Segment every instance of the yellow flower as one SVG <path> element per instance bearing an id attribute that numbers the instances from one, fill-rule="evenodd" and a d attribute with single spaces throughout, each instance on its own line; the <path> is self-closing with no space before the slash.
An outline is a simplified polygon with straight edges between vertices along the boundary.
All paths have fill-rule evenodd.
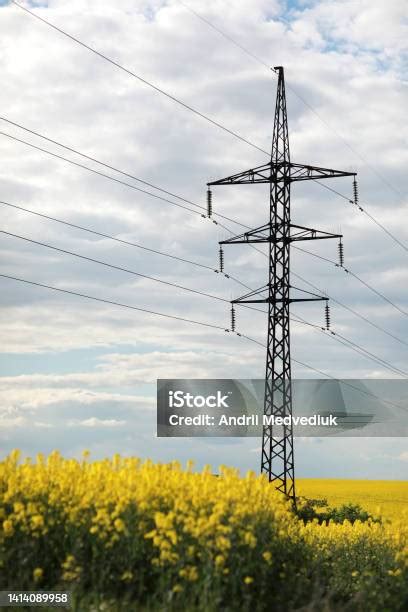
<path id="1" fill-rule="evenodd" d="M 8 519 L 7 518 L 4 522 L 3 520 L 3 530 L 6 535 L 12 535 L 14 532 L 14 527 L 12 521 Z"/>
<path id="2" fill-rule="evenodd" d="M 126 529 L 125 524 L 122 519 L 118 518 L 114 521 L 114 525 L 115 529 L 119 532 L 124 532 Z"/>
<path id="3" fill-rule="evenodd" d="M 398 568 L 394 570 L 388 570 L 388 575 L 393 576 L 397 576 L 401 575 L 402 572 L 400 568 Z"/>
<path id="4" fill-rule="evenodd" d="M 198 580 L 198 575 L 197 568 L 194 566 L 185 566 L 187 567 L 181 569 L 179 572 L 180 577 L 184 578 L 187 580 L 192 582 Z"/>
<path id="5" fill-rule="evenodd" d="M 255 548 L 257 541 L 256 537 L 254 536 L 252 532 L 248 531 L 246 531 L 244 535 L 244 542 L 251 548 Z"/>
<path id="6" fill-rule="evenodd" d="M 40 567 L 36 567 L 33 571 L 33 578 L 35 582 L 39 582 L 42 578 L 44 573 L 42 568 Z"/>
<path id="7" fill-rule="evenodd" d="M 263 559 L 269 564 L 270 564 L 272 559 L 272 555 L 270 551 L 265 551 L 262 555 Z"/>
<path id="8" fill-rule="evenodd" d="M 254 580 L 253 577 L 249 576 L 247 576 L 244 578 L 244 582 L 247 586 L 248 585 L 252 584 Z"/>
<path id="9" fill-rule="evenodd" d="M 129 582 L 131 581 L 133 577 L 133 573 L 130 571 L 125 571 L 121 576 L 121 580 L 125 582 Z"/>
<path id="10" fill-rule="evenodd" d="M 175 593 L 178 593 L 183 591 L 183 587 L 179 584 L 175 584 L 173 587 L 172 591 Z"/>
<path id="11" fill-rule="evenodd" d="M 31 517 L 31 524 L 33 529 L 40 529 L 44 527 L 44 520 L 43 516 L 37 514 Z"/>

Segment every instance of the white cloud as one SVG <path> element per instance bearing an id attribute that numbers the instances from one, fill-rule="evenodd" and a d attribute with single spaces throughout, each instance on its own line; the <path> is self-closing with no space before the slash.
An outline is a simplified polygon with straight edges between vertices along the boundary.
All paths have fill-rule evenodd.
<path id="1" fill-rule="evenodd" d="M 408 241 L 406 183 L 407 93 L 403 59 L 407 43 L 404 1 L 333 1 L 301 3 L 289 12 L 284 3 L 266 0 L 210 1 L 192 0 L 190 5 L 270 64 L 283 64 L 286 71 L 292 159 L 298 161 L 359 170 L 361 199 L 371 213 L 404 240 Z M 203 205 L 206 181 L 264 162 L 262 154 L 222 132 L 13 7 L 2 7 L 0 58 L 5 71 L 0 97 L 3 115 Z M 70 404 L 82 407 L 131 405 L 152 409 L 155 398 L 135 399 L 125 387 L 149 383 L 160 377 L 263 377 L 264 349 L 219 331 L 87 301 L 0 279 L 2 310 L 0 340 L 7 361 L 0 398 L 5 418 L 45 422 L 37 412 Z M 40 14 L 269 151 L 272 130 L 275 82 L 271 74 L 189 13 L 180 3 L 157 0 L 132 1 L 50 0 Z M 219 240 L 227 237 L 225 230 L 184 211 L 41 154 L 0 135 L 2 199 L 215 267 Z M 229 305 L 169 288 L 2 236 L 0 246 L 4 273 L 145 308 L 228 327 Z M 406 254 L 360 212 L 314 184 L 293 189 L 293 222 L 345 234 L 346 265 L 405 308 Z M 229 299 L 247 290 L 219 275 L 89 235 L 0 205 L 3 229 Z M 404 339 L 407 325 L 399 314 L 338 269 L 293 251 L 294 271 Z M 309 328 L 292 324 L 293 357 L 338 376 L 388 376 L 387 372 Z M 333 303 L 333 326 L 346 336 L 403 368 L 406 361 L 405 348 Z M 264 223 L 269 202 L 264 189 L 214 189 L 214 209 L 251 226 Z M 226 251 L 226 270 L 252 288 L 263 285 L 266 277 L 266 259 L 244 247 Z M 267 325 L 263 314 L 239 310 L 237 329 L 263 342 Z M 61 150 L 0 122 L 0 129 L 65 155 Z M 323 318 L 320 306 L 292 310 L 319 325 Z M 316 243 L 314 251 L 335 259 L 336 245 Z M 346 194 L 352 193 L 349 181 L 329 184 Z M 317 111 L 323 122 L 293 94 L 293 88 Z M 85 365 L 75 363 L 78 350 L 91 355 Z M 385 177 L 403 197 L 388 188 L 376 173 Z M 294 374 L 311 374 L 294 363 Z M 63 373 L 56 365 L 65 357 Z"/>
<path id="2" fill-rule="evenodd" d="M 399 454 L 398 459 L 403 462 L 408 462 L 408 451 L 404 451 Z"/>
<path id="3" fill-rule="evenodd" d="M 91 418 L 80 421 L 76 421 L 74 420 L 69 422 L 68 425 L 71 427 L 120 427 L 126 425 L 126 421 L 122 420 L 106 419 L 100 419 L 96 417 Z"/>

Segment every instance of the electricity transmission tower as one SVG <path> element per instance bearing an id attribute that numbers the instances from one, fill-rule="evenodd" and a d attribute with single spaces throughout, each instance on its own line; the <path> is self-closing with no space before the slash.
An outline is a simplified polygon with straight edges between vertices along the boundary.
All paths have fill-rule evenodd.
<path id="1" fill-rule="evenodd" d="M 268 320 L 264 414 L 268 416 L 283 417 L 292 415 L 292 398 L 289 313 L 291 303 L 326 300 L 326 328 L 330 323 L 328 298 L 298 289 L 290 284 L 290 244 L 297 241 L 336 238 L 340 239 L 339 252 L 342 259 L 341 234 L 333 234 L 291 223 L 290 195 L 292 182 L 351 176 L 356 177 L 354 173 L 290 162 L 290 156 L 284 74 L 283 67 L 275 67 L 278 78 L 271 156 L 268 163 L 213 182 L 208 183 L 209 215 L 212 210 L 210 186 L 269 183 L 269 220 L 266 224 L 220 242 L 220 245 L 228 244 L 267 243 L 269 247 L 269 268 L 267 284 L 258 289 L 232 301 L 232 331 L 236 330 L 234 304 L 268 303 Z M 277 427 L 271 424 L 263 427 L 261 470 L 277 488 L 296 503 L 294 467 L 293 425 L 286 425 Z M 223 264 L 222 246 L 220 252 Z"/>

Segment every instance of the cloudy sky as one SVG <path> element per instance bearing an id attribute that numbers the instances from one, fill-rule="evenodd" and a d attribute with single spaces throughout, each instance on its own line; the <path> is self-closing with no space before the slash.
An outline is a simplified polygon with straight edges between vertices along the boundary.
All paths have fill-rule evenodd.
<path id="1" fill-rule="evenodd" d="M 277 77 L 263 64 L 285 66 L 292 161 L 358 172 L 362 207 L 407 245 L 407 22 L 405 0 L 316 1 L 298 0 L 186 0 L 187 5 L 250 51 L 251 57 L 202 21 L 177 0 L 41 0 L 22 4 L 264 150 L 270 150 Z M 218 241 L 228 237 L 227 231 L 196 214 L 36 150 L 7 136 L 16 137 L 160 196 L 159 191 L 97 165 L 4 121 L 12 121 L 203 206 L 207 182 L 267 162 L 267 155 L 214 126 L 5 1 L 0 1 L 0 55 L 2 68 L 0 139 L 0 200 L 208 266 L 217 267 Z M 222 463 L 258 469 L 259 440 L 173 440 L 155 438 L 155 383 L 157 378 L 262 378 L 265 356 L 262 347 L 222 331 L 146 314 L 0 278 L 1 320 L 0 438 L 2 456 L 17 446 L 28 454 L 60 448 L 63 453 L 76 456 L 87 447 L 95 458 L 117 452 L 162 460 L 194 458 L 197 463 Z M 1 273 L 125 304 L 224 326 L 229 324 L 229 304 L 76 258 L 2 233 L 0 237 Z M 293 187 L 292 219 L 295 223 L 344 234 L 346 266 L 403 310 L 407 310 L 407 252 L 352 204 L 311 182 Z M 246 293 L 242 286 L 209 270 L 81 231 L 0 203 L 1 230 L 228 299 Z M 403 371 L 407 368 L 407 326 L 406 315 L 332 264 L 293 250 L 293 272 L 332 296 L 333 329 Z M 408 470 L 406 439 L 333 439 L 296 441 L 298 476 L 405 478 Z M 387 378 L 400 375 L 334 341 L 331 336 L 294 322 L 291 329 L 293 358 L 338 378 Z M 267 219 L 268 198 L 265 186 L 214 189 L 214 210 L 250 226 L 262 225 Z M 225 252 L 226 271 L 252 288 L 265 284 L 266 258 L 247 247 L 236 246 Z M 267 321 L 263 313 L 238 311 L 238 331 L 264 342 Z M 293 306 L 293 314 L 319 325 L 323 323 L 323 306 L 302 304 Z M 338 247 L 332 240 L 304 246 L 335 261 Z M 325 183 L 351 198 L 353 184 L 346 178 Z M 294 362 L 295 377 L 318 377 L 316 372 Z M 339 305 L 338 301 L 361 314 L 376 327 Z M 296 286 L 314 290 L 296 277 Z M 239 225 L 224 223 L 239 234 Z"/>

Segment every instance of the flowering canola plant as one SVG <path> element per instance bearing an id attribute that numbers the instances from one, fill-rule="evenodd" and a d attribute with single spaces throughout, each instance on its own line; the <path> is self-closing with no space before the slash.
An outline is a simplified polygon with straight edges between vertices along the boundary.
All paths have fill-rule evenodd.
<path id="1" fill-rule="evenodd" d="M 250 472 L 242 478 L 236 469 L 221 467 L 217 478 L 209 467 L 194 473 L 190 462 L 184 470 L 178 462 L 163 464 L 115 455 L 112 459 L 90 462 L 86 452 L 82 460 L 64 459 L 58 452 L 21 461 L 18 451 L 13 451 L 0 465 L 0 565 L 1 589 L 64 589 L 73 591 L 77 610 L 87 609 L 92 598 L 106 600 L 110 609 L 120 600 L 140 604 L 141 609 L 175 609 L 217 610 L 256 609 L 292 610 L 317 598 L 335 604 L 347 602 L 356 609 L 403 610 L 407 591 L 407 529 L 401 524 L 366 522 L 320 525 L 316 521 L 305 523 L 297 518 L 287 500 L 263 477 Z M 363 600 L 366 607 L 358 607 Z"/>

